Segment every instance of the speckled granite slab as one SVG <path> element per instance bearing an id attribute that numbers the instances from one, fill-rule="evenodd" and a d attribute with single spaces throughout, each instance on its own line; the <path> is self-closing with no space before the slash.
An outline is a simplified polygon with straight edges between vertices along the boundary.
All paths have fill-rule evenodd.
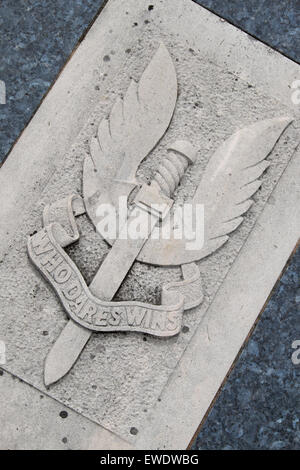
<path id="1" fill-rule="evenodd" d="M 299 109 L 292 103 L 290 85 L 297 77 L 299 67 L 188 0 L 155 2 L 149 19 L 149 2 L 123 1 L 110 0 L 93 27 L 66 67 L 0 171 L 1 205 L 0 324 L 0 339 L 6 342 L 7 362 L 4 368 L 63 404 L 119 436 L 137 448 L 185 448 L 200 423 L 239 351 L 296 242 L 299 232 L 297 183 L 299 179 L 299 154 L 296 149 L 299 141 Z M 215 150 L 237 129 L 268 118 L 290 116 L 293 120 L 267 159 L 272 163 L 262 179 L 262 186 L 255 196 L 255 203 L 226 245 L 199 263 L 205 294 L 203 305 L 188 311 L 182 334 L 173 338 L 163 339 L 132 333 L 95 334 L 70 373 L 62 381 L 46 390 L 43 384 L 43 365 L 45 357 L 68 319 L 52 290 L 38 275 L 27 259 L 26 238 L 41 226 L 41 213 L 45 204 L 74 192 L 81 193 L 82 166 L 98 122 L 109 112 L 117 97 L 125 93 L 132 78 L 138 80 L 161 42 L 168 48 L 176 69 L 179 87 L 179 95 L 174 118 L 167 133 L 138 171 L 147 178 L 167 146 L 178 137 L 190 140 L 199 151 L 194 171 L 188 174 L 179 195 L 183 197 L 192 190 Z M 118 300 L 137 300 L 158 303 L 158 286 L 170 279 L 179 280 L 179 268 L 152 268 L 136 262 L 118 294 Z M 81 270 L 87 282 L 91 280 L 109 247 L 95 232 L 87 216 L 79 218 L 81 238 L 68 252 Z M 108 446 L 121 447 L 120 439 L 115 444 L 110 440 Z"/>

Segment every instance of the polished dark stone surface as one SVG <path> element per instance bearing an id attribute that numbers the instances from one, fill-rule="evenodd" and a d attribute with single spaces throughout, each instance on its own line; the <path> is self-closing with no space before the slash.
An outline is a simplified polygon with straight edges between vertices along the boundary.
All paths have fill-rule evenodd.
<path id="1" fill-rule="evenodd" d="M 61 69 L 102 4 L 104 0 L 53 0 L 49 1 L 45 0 L 3 0 L 0 4 L 0 79 L 6 83 L 6 105 L 0 105 L 0 162 L 3 160 L 22 130 L 26 126 Z"/>
<path id="2" fill-rule="evenodd" d="M 282 0 L 278 1 L 270 0 L 232 0 L 228 1 L 220 0 L 193 0 L 197 3 L 209 9 L 218 15 L 224 18 L 236 26 L 245 31 L 294 60 L 299 62 L 300 58 L 300 4 L 299 0 Z"/>
<path id="3" fill-rule="evenodd" d="M 291 357 L 293 352 L 292 343 L 296 340 L 300 340 L 300 285 L 299 280 L 300 252 L 299 248 L 277 286 L 252 335 L 199 434 L 192 449 L 300 449 L 300 365 L 293 364 Z"/>
<path id="4" fill-rule="evenodd" d="M 300 365 L 294 365 L 291 358 L 293 352 L 292 345 L 293 341 L 300 340 L 300 249 L 299 247 L 287 270 L 279 283 L 259 321 L 256 328 L 219 396 L 213 408 L 193 445 L 193 449 L 300 449 Z M 300 2 L 296 0 L 282 0 L 278 2 L 271 0 L 233 0 L 226 2 L 222 0 L 198 0 L 196 1 L 296 61 L 300 62 Z"/>
<path id="5" fill-rule="evenodd" d="M 300 367 L 291 363 L 292 342 L 300 338 L 299 302 L 300 296 L 298 275 L 300 263 L 300 248 L 272 296 L 250 340 L 244 350 L 195 442 L 193 448 L 204 449 L 300 449 L 300 431 L 299 416 L 300 402 L 299 383 Z M 0 161 L 5 157 L 14 142 L 35 112 L 45 94 L 100 7 L 103 0 L 53 0 L 49 2 L 45 0 L 3 0 L 0 5 L 0 17 L 1 37 L 0 80 L 4 80 L 7 88 L 7 105 L 0 105 Z M 295 60 L 300 59 L 299 38 L 299 0 L 282 0 L 278 2 L 271 0 L 197 0 L 202 4 Z"/>

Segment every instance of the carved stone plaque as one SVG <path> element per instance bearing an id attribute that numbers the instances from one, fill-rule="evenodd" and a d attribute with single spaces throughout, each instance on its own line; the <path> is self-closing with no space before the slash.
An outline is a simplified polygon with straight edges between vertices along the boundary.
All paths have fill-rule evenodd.
<path id="1" fill-rule="evenodd" d="M 295 158 L 299 141 L 299 117 L 288 97 L 286 89 L 268 76 L 257 76 L 254 60 L 266 60 L 268 69 L 285 75 L 285 84 L 297 71 L 296 65 L 256 43 L 252 44 L 247 37 L 188 0 L 180 0 L 174 10 L 171 0 L 156 8 L 150 24 L 143 21 L 147 5 L 126 0 L 120 9 L 115 0 L 111 0 L 98 20 L 42 106 L 54 126 L 38 131 L 39 113 L 25 132 L 14 152 L 16 161 L 19 146 L 30 154 L 40 134 L 40 143 L 28 168 L 28 177 L 17 180 L 17 198 L 20 202 L 17 220 L 12 224 L 7 210 L 15 205 L 10 197 L 2 215 L 10 235 L 3 235 L 0 270 L 1 338 L 5 341 L 8 360 L 4 368 L 138 448 L 185 447 L 196 428 L 187 403 L 199 401 L 198 424 L 211 402 L 260 310 L 296 239 L 295 207 L 292 190 L 296 182 Z M 276 252 L 267 269 L 260 268 L 260 261 L 274 254 L 267 248 L 279 234 L 286 219 L 282 207 L 287 201 L 293 216 L 279 257 Z M 159 416 L 176 428 L 176 412 L 179 407 L 185 416 L 179 436 L 173 442 Z M 144 26 L 127 34 L 135 14 Z M 35 163 L 46 150 L 47 155 L 37 171 Z M 262 282 L 255 291 L 255 269 Z M 0 176 L 4 178 L 12 171 L 8 164 Z M 218 347 L 225 340 L 222 361 Z M 257 303 L 253 308 L 249 297 L 256 295 Z M 60 95 L 66 99 L 64 110 L 59 103 Z M 79 78 L 76 66 L 87 74 Z M 110 231 L 112 220 L 119 227 Z M 198 28 L 205 25 L 206 36 Z M 102 61 L 110 53 L 111 61 Z M 238 309 L 233 315 L 232 304 Z M 54 161 L 51 152 L 58 154 Z"/>

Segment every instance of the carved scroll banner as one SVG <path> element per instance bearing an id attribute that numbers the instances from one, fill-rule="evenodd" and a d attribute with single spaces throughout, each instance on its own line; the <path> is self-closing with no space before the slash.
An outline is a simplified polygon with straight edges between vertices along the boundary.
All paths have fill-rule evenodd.
<path id="1" fill-rule="evenodd" d="M 203 296 L 200 275 L 195 263 L 211 255 L 227 242 L 231 233 L 241 225 L 247 212 L 254 202 L 252 198 L 262 184 L 261 177 L 271 163 L 267 158 L 293 119 L 288 116 L 280 116 L 252 123 L 229 136 L 210 157 L 200 179 L 186 201 L 195 211 L 200 204 L 204 209 L 201 225 L 204 241 L 189 248 L 186 233 L 176 237 L 177 222 L 172 209 L 177 197 L 176 190 L 181 185 L 197 160 L 198 149 L 182 136 L 167 146 L 166 156 L 161 157 L 150 181 L 138 175 L 139 166 L 157 145 L 167 131 L 176 110 L 178 91 L 176 68 L 168 50 L 162 42 L 138 81 L 132 80 L 124 96 L 118 98 L 107 116 L 102 118 L 90 141 L 89 151 L 83 161 L 82 199 L 74 195 L 47 206 L 44 212 L 44 228 L 28 240 L 29 257 L 55 290 L 70 318 L 48 355 L 45 364 L 44 382 L 47 386 L 56 382 L 68 373 L 75 363 L 93 331 L 138 331 L 158 336 L 172 336 L 180 332 L 183 311 L 201 304 Z M 135 261 L 157 266 L 181 266 L 183 281 L 162 286 L 161 305 L 153 305 L 137 302 L 113 302 L 114 298 Z M 80 238 L 74 216 L 86 213 L 99 234 L 111 247 L 88 288 L 79 271 L 63 249 Z M 99 222 L 98 208 L 107 204 L 118 214 L 121 198 L 130 210 L 124 227 L 134 221 L 136 209 L 143 213 L 140 223 L 144 235 L 137 237 L 123 236 L 123 232 L 108 235 Z M 152 237 L 152 232 L 166 221 L 166 214 L 170 215 L 170 235 L 165 237 L 162 229 L 157 236 Z"/>
<path id="2" fill-rule="evenodd" d="M 166 284 L 162 286 L 161 305 L 153 305 L 136 301 L 124 302 L 103 301 L 92 294 L 75 264 L 63 249 L 65 247 L 79 239 L 79 233 L 76 226 L 75 215 L 81 215 L 84 211 L 83 202 L 79 196 L 72 195 L 45 208 L 43 216 L 44 228 L 28 238 L 28 252 L 31 260 L 54 289 L 67 313 L 75 322 L 90 330 L 99 332 L 130 331 L 140 332 L 162 337 L 174 336 L 181 331 L 183 311 L 202 303 L 200 272 L 195 264 L 189 265 L 188 271 L 183 269 L 184 276 L 188 277 L 181 281 Z"/>

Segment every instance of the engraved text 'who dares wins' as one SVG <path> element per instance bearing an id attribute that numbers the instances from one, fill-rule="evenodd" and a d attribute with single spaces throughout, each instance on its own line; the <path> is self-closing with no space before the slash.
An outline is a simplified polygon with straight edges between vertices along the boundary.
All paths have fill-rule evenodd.
<path id="1" fill-rule="evenodd" d="M 162 43 L 138 83 L 132 81 L 124 97 L 115 103 L 108 118 L 100 122 L 97 134 L 90 142 L 90 155 L 84 160 L 83 177 L 83 197 L 72 194 L 45 207 L 43 215 L 43 228 L 28 239 L 28 252 L 31 260 L 54 289 L 69 317 L 69 321 L 48 355 L 45 365 L 45 384 L 50 385 L 64 376 L 74 364 L 92 332 L 135 331 L 163 337 L 174 336 L 180 332 L 184 312 L 200 304 L 203 299 L 200 275 L 196 262 L 209 255 L 226 243 L 228 236 L 243 222 L 243 217 L 253 202 L 251 198 L 261 184 L 259 178 L 269 165 L 266 158 L 291 120 L 285 116 L 259 122 L 238 131 L 222 144 L 211 158 L 190 202 L 193 207 L 200 203 L 204 208 L 204 242 L 198 247 L 187 249 L 187 239 L 174 236 L 175 225 L 172 195 L 179 184 L 188 166 L 193 164 L 198 154 L 191 144 L 184 140 L 177 140 L 168 150 L 168 155 L 160 164 L 150 184 L 138 179 L 136 175 L 139 165 L 156 146 L 165 133 L 172 119 L 177 99 L 177 82 L 176 73 L 171 57 Z M 112 300 L 135 260 L 158 266 L 181 266 L 183 280 L 161 286 L 161 305 L 153 305 L 136 301 L 116 302 Z M 102 237 L 112 246 L 91 283 L 87 285 L 79 270 L 64 250 L 68 245 L 77 241 L 79 237 L 75 218 L 86 212 Z M 120 198 L 126 201 L 128 213 L 126 222 L 114 238 L 99 228 L 99 217 L 97 209 L 102 204 L 111 204 L 117 211 Z M 145 229 L 139 238 L 132 239 L 123 232 L 138 215 Z M 161 233 L 156 237 L 150 236 L 168 217 L 171 222 L 171 233 L 167 240 Z"/>

